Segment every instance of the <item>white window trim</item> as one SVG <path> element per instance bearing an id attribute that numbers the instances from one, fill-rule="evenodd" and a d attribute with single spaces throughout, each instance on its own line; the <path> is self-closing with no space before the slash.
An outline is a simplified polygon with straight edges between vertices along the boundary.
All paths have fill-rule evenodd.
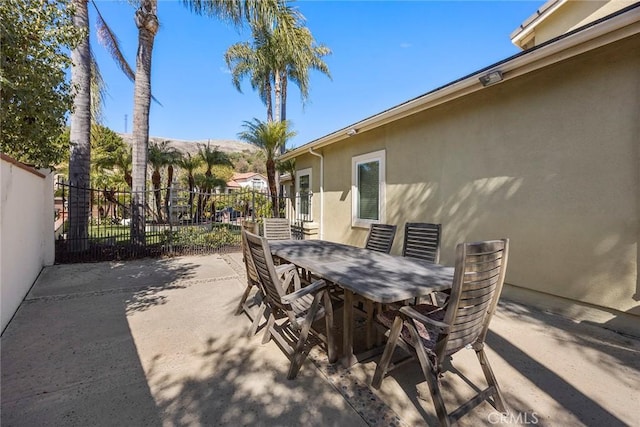
<path id="1" fill-rule="evenodd" d="M 300 177 L 307 175 L 309 176 L 309 192 L 312 196 L 313 192 L 312 190 L 313 186 L 312 168 L 304 168 L 306 169 L 297 170 L 296 173 L 296 189 L 295 187 L 296 200 L 298 215 L 301 216 L 300 209 Z M 313 221 L 313 197 L 309 197 L 309 212 L 307 216 L 306 221 Z"/>
<path id="2" fill-rule="evenodd" d="M 385 223 L 386 211 L 386 150 L 377 151 L 353 157 L 352 162 L 352 226 L 367 228 L 373 223 Z M 359 164 L 372 162 L 373 161 L 379 161 L 379 220 L 370 220 L 357 218 L 359 193 L 358 195 L 357 168 Z"/>

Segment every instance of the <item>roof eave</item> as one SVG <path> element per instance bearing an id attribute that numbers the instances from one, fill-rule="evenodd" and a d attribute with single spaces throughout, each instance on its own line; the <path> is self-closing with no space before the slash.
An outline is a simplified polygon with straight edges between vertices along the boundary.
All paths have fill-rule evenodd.
<path id="1" fill-rule="evenodd" d="M 531 33 L 539 24 L 545 20 L 559 8 L 569 0 L 549 0 L 544 4 L 533 14 L 529 17 L 515 30 L 511 33 L 510 38 L 512 43 L 520 47 L 520 41 Z"/>

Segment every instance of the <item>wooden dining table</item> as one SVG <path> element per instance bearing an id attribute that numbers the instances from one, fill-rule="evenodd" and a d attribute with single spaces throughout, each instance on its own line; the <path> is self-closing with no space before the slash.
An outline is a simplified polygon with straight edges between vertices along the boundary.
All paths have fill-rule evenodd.
<path id="1" fill-rule="evenodd" d="M 354 321 L 354 295 L 360 295 L 371 301 L 384 304 L 400 302 L 451 288 L 454 269 L 416 259 L 381 253 L 357 247 L 324 240 L 281 240 L 269 242 L 271 253 L 275 256 L 306 270 L 312 274 L 334 284 L 344 291 L 343 339 L 342 362 L 347 367 L 359 362 L 353 351 Z"/>

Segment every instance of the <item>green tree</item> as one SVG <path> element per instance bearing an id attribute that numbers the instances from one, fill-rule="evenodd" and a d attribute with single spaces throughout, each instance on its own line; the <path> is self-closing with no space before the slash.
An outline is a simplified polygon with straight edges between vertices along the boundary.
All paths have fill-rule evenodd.
<path id="1" fill-rule="evenodd" d="M 62 144 L 59 137 L 65 126 L 66 115 L 72 107 L 71 87 L 65 74 L 71 64 L 67 51 L 78 44 L 82 35 L 73 24 L 68 0 L 42 0 L 38 1 L 4 0 L 0 3 L 0 85 L 1 89 L 0 114 L 2 121 L 0 128 L 0 140 L 3 152 L 23 162 L 44 167 L 49 167 L 60 163 L 70 148 Z"/>
<path id="2" fill-rule="evenodd" d="M 129 207 L 124 205 L 116 197 L 117 190 L 125 185 L 131 186 L 131 149 L 118 134 L 104 126 L 93 124 L 91 128 L 91 149 L 92 155 L 90 173 L 90 187 L 102 189 L 103 195 L 111 204 L 120 206 L 123 212 L 128 212 Z M 68 177 L 69 169 L 68 158 L 55 167 L 58 173 Z M 68 146 L 70 142 L 70 129 L 67 128 L 60 138 L 63 144 Z M 92 200 L 86 200 L 90 204 Z"/>
<path id="3" fill-rule="evenodd" d="M 243 126 L 246 130 L 238 134 L 239 138 L 258 147 L 264 152 L 266 159 L 266 168 L 269 190 L 272 200 L 273 213 L 274 217 L 278 217 L 278 205 L 277 200 L 278 196 L 275 177 L 276 173 L 276 165 L 277 159 L 282 147 L 286 147 L 286 142 L 297 133 L 289 129 L 289 124 L 287 121 L 281 122 L 263 122 L 256 118 L 252 121 L 245 121 Z"/>
<path id="4" fill-rule="evenodd" d="M 187 153 L 178 161 L 178 166 L 183 169 L 187 176 L 186 176 L 189 189 L 189 199 L 190 215 L 194 214 L 193 213 L 193 206 L 195 186 L 196 185 L 195 180 L 194 174 L 196 170 L 202 163 L 201 157 L 197 156 L 192 156 L 191 153 Z"/>
<path id="5" fill-rule="evenodd" d="M 327 47 L 323 45 L 317 45 L 309 29 L 305 27 L 298 26 L 292 30 L 293 36 L 289 36 L 281 31 L 276 33 L 276 38 L 282 38 L 289 37 L 293 42 L 284 45 L 289 48 L 283 57 L 285 58 L 279 71 L 281 84 L 282 86 L 280 96 L 280 111 L 279 116 L 282 121 L 286 120 L 286 113 L 288 82 L 290 80 L 299 88 L 302 101 L 304 106 L 310 95 L 309 70 L 316 70 L 330 78 L 331 76 L 328 66 L 324 61 L 323 57 L 331 54 L 331 50 Z"/>
<path id="6" fill-rule="evenodd" d="M 245 77 L 250 77 L 251 87 L 257 91 L 262 102 L 266 105 L 267 113 L 267 121 L 273 121 L 273 116 L 271 78 L 270 70 L 267 64 L 267 59 L 261 56 L 266 50 L 259 47 L 261 42 L 260 35 L 254 27 L 252 31 L 254 39 L 253 46 L 249 42 L 237 43 L 229 47 L 225 53 L 225 60 L 231 72 L 232 81 L 237 90 L 242 93 L 241 82 Z"/>
<path id="7" fill-rule="evenodd" d="M 257 91 L 267 108 L 267 121 L 286 121 L 286 109 L 288 80 L 292 81 L 299 87 L 303 103 L 309 98 L 309 69 L 315 69 L 331 78 L 329 68 L 322 58 L 330 54 L 331 50 L 323 45 L 317 45 L 309 29 L 302 25 L 304 18 L 297 10 L 287 7 L 281 7 L 276 16 L 260 17 L 251 23 L 252 42 L 237 43 L 229 47 L 225 54 L 225 60 L 231 72 L 233 85 L 241 92 L 241 80 L 249 76 L 252 88 Z"/>
<path id="8" fill-rule="evenodd" d="M 131 166 L 130 153 L 131 149 L 124 141 L 121 136 L 108 128 L 94 123 L 91 128 L 91 148 L 92 154 L 91 167 L 92 171 L 91 178 L 91 186 L 95 188 L 118 188 L 130 184 L 130 176 Z"/>
<path id="9" fill-rule="evenodd" d="M 199 155 L 206 167 L 205 173 L 200 178 L 196 177 L 196 182 L 199 188 L 198 214 L 198 218 L 202 219 L 202 214 L 212 192 L 218 187 L 224 187 L 226 184 L 226 179 L 216 175 L 213 171 L 216 166 L 221 166 L 234 167 L 229 157 L 226 153 L 220 151 L 216 145 L 212 148 L 208 142 L 207 145 L 199 144 Z M 215 212 L 215 204 L 211 209 Z"/>
<path id="10" fill-rule="evenodd" d="M 169 179 L 172 179 L 173 173 L 173 166 L 177 161 L 177 151 L 168 145 L 169 141 L 161 141 L 163 142 L 153 144 L 149 147 L 148 158 L 149 163 L 153 169 L 152 174 L 152 184 L 153 188 L 158 221 L 163 221 L 162 208 L 161 179 L 161 170 L 165 167 L 171 167 Z M 166 210 L 168 213 L 168 199 L 165 204 Z M 170 187 L 171 182 L 167 183 Z"/>
<path id="11" fill-rule="evenodd" d="M 211 147 L 210 143 L 207 143 L 207 145 L 201 144 L 199 146 L 199 155 L 206 166 L 205 176 L 209 178 L 214 176 L 213 170 L 214 166 L 226 166 L 233 167 L 233 164 L 227 154 L 219 150 L 218 146 Z M 214 188 L 208 188 L 209 191 Z"/>
<path id="12" fill-rule="evenodd" d="M 285 161 L 281 161 L 277 163 L 277 170 L 282 174 L 288 173 L 291 176 L 292 186 L 295 190 L 296 178 L 295 176 L 296 172 L 295 158 L 293 158 Z"/>
<path id="13" fill-rule="evenodd" d="M 159 26 L 157 15 L 157 0 L 140 0 L 140 5 L 135 14 L 135 22 L 138 29 L 138 50 L 136 60 L 133 124 L 133 186 L 134 194 L 131 233 L 133 243 L 145 245 L 144 211 L 145 203 L 147 154 L 149 133 L 149 111 L 151 96 L 151 62 L 154 39 Z M 195 13 L 219 18 L 239 24 L 245 19 L 249 21 L 254 20 L 257 16 L 272 17 L 285 4 L 280 0 L 243 0 L 233 1 L 211 0 L 183 0 L 184 5 Z"/>
<path id="14" fill-rule="evenodd" d="M 263 151 L 261 150 L 252 151 L 248 150 L 244 150 L 241 152 L 230 153 L 230 158 L 235 166 L 235 171 L 243 173 L 246 172 L 254 172 L 266 175 L 266 165 Z"/>
<path id="15" fill-rule="evenodd" d="M 124 215 L 128 215 L 129 207 L 117 199 L 117 190 L 121 188 L 126 184 L 130 187 L 131 181 L 131 149 L 118 134 L 106 127 L 94 123 L 91 128 L 91 150 L 92 154 L 91 169 L 91 186 L 95 188 L 100 188 L 104 197 L 109 203 L 106 214 L 107 214 L 111 206 L 116 207 L 120 207 L 121 211 Z"/>

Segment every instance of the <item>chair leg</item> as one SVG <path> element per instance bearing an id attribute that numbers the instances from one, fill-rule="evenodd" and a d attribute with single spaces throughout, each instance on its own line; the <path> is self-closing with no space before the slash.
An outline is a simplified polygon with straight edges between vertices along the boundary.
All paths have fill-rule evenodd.
<path id="1" fill-rule="evenodd" d="M 263 301 L 259 307 L 256 316 L 253 321 L 248 333 L 248 336 L 251 337 L 255 335 L 259 326 L 260 321 L 264 318 L 264 316 L 267 306 L 267 304 Z"/>
<path id="2" fill-rule="evenodd" d="M 262 344 L 266 344 L 270 341 L 272 332 L 272 328 L 274 327 L 275 321 L 275 317 L 274 313 L 270 309 L 270 312 L 265 329 L 265 333 L 262 342 Z"/>
<path id="3" fill-rule="evenodd" d="M 415 348 L 418 359 L 424 376 L 427 382 L 434 405 L 439 421 L 442 426 L 450 426 L 451 422 L 440 391 L 438 377 L 438 373 L 425 351 L 423 346 L 419 344 Z M 407 323 L 407 327 L 415 343 L 422 343 L 418 333 L 413 325 Z"/>
<path id="4" fill-rule="evenodd" d="M 434 306 L 438 306 L 438 302 L 436 293 L 434 292 L 433 291 L 430 295 L 431 304 Z"/>
<path id="5" fill-rule="evenodd" d="M 244 304 L 245 304 L 251 290 L 252 286 L 253 285 L 247 285 L 247 286 L 240 300 L 234 315 L 240 315 L 244 310 Z"/>
<path id="6" fill-rule="evenodd" d="M 288 374 L 286 379 L 295 379 L 300 368 L 306 356 L 304 348 L 312 323 L 316 315 L 323 292 L 321 291 L 316 294 L 301 329 L 297 343 L 292 356 L 292 360 Z"/>
<path id="7" fill-rule="evenodd" d="M 490 365 L 485 352 L 483 348 L 476 350 L 476 354 L 480 363 L 487 382 L 489 387 L 493 387 L 495 391 L 493 394 L 496 409 L 503 413 L 508 413 L 508 409 L 507 405 L 506 405 L 499 386 Z"/>
<path id="8" fill-rule="evenodd" d="M 372 387 L 379 389 L 383 378 L 386 374 L 401 331 L 403 326 L 403 319 L 397 315 L 390 331 L 389 337 L 382 356 L 377 366 L 372 382 Z"/>

